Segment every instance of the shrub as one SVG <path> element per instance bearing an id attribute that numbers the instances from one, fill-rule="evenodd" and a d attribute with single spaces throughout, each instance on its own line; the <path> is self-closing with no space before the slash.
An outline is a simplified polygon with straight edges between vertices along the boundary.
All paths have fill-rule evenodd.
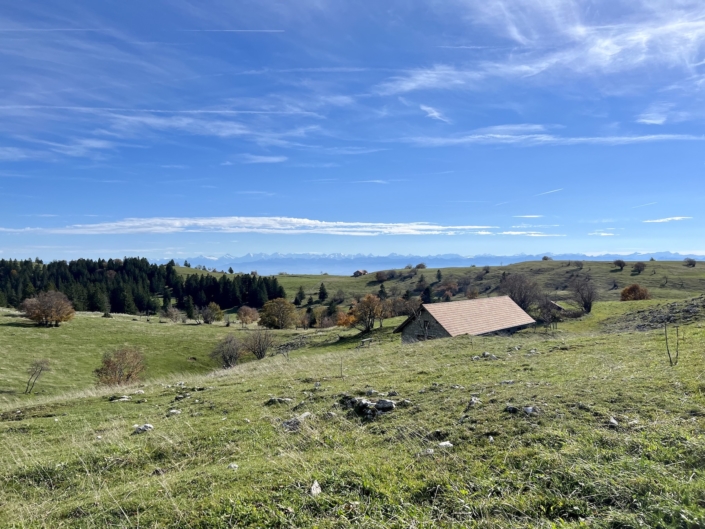
<path id="1" fill-rule="evenodd" d="M 257 310 L 253 308 L 247 306 L 243 306 L 238 310 L 237 315 L 243 327 L 252 323 L 256 322 L 259 318 L 259 314 Z"/>
<path id="2" fill-rule="evenodd" d="M 177 323 L 182 320 L 182 313 L 177 309 L 172 306 L 170 306 L 162 311 L 162 316 L 168 319 L 174 323 Z"/>
<path id="3" fill-rule="evenodd" d="M 551 261 L 554 259 L 551 257 L 546 255 L 542 257 L 542 260 L 545 261 Z"/>
<path id="4" fill-rule="evenodd" d="M 690 267 L 695 267 L 696 265 L 696 260 L 691 258 L 686 258 L 684 261 L 685 266 Z"/>
<path id="5" fill-rule="evenodd" d="M 111 352 L 107 352 L 103 355 L 101 367 L 94 371 L 100 385 L 122 385 L 138 381 L 141 374 L 145 370 L 144 358 L 143 354 L 136 348 L 127 346 L 119 348 Z"/>
<path id="6" fill-rule="evenodd" d="M 375 278 L 377 282 L 383 282 L 387 280 L 388 278 L 388 273 L 385 271 L 379 271 L 375 273 Z"/>
<path id="7" fill-rule="evenodd" d="M 646 300 L 651 298 L 649 291 L 645 288 L 637 284 L 633 284 L 625 288 L 621 292 L 621 301 L 627 301 Z"/>
<path id="8" fill-rule="evenodd" d="M 416 269 L 426 269 L 427 267 L 425 263 L 420 263 L 415 266 Z"/>
<path id="9" fill-rule="evenodd" d="M 645 269 L 646 268 L 646 264 L 642 262 L 638 262 L 633 265 L 632 270 L 633 272 L 637 274 L 641 274 Z"/>
<path id="10" fill-rule="evenodd" d="M 206 308 L 201 309 L 201 316 L 205 324 L 211 324 L 216 321 L 222 321 L 224 317 L 224 313 L 221 309 L 219 305 L 214 302 L 210 302 Z"/>
<path id="11" fill-rule="evenodd" d="M 269 349 L 271 349 L 274 343 L 274 339 L 270 331 L 259 329 L 248 334 L 243 341 L 243 349 L 251 353 L 259 360 L 265 358 Z"/>
<path id="12" fill-rule="evenodd" d="M 614 266 L 620 269 L 620 271 L 622 271 L 626 265 L 626 263 L 624 260 L 618 259 L 614 261 L 613 262 L 613 266 Z"/>
<path id="13" fill-rule="evenodd" d="M 278 298 L 266 302 L 260 314 L 260 322 L 263 326 L 274 329 L 283 329 L 288 328 L 294 325 L 296 320 L 296 310 L 295 306 L 284 298 Z"/>
<path id="14" fill-rule="evenodd" d="M 70 320 L 74 317 L 75 313 L 74 309 L 71 303 L 63 293 L 55 291 L 41 293 L 35 297 L 27 299 L 20 304 L 20 309 L 27 318 L 38 323 L 38 325 L 48 327 L 53 325 L 58 327 L 61 322 L 65 322 Z"/>
<path id="15" fill-rule="evenodd" d="M 479 292 L 476 288 L 472 287 L 474 288 L 469 288 L 465 291 L 465 295 L 467 299 L 475 299 L 479 298 Z"/>
<path id="16" fill-rule="evenodd" d="M 238 362 L 243 352 L 243 344 L 233 335 L 231 334 L 224 337 L 216 346 L 214 350 L 210 353 L 210 357 L 221 364 L 223 368 L 230 368 L 235 366 Z"/>

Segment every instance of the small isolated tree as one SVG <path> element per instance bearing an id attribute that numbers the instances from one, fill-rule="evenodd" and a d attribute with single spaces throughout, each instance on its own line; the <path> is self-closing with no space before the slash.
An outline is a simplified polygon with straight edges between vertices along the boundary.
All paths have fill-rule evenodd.
<path id="1" fill-rule="evenodd" d="M 414 267 L 417 269 L 426 269 L 427 267 L 425 263 L 419 263 Z"/>
<path id="2" fill-rule="evenodd" d="M 50 371 L 50 367 L 49 360 L 45 359 L 38 359 L 33 361 L 27 371 L 29 376 L 24 394 L 30 394 L 33 389 L 35 384 L 41 375 L 45 372 Z"/>
<path id="3" fill-rule="evenodd" d="M 432 293 L 430 286 L 426 286 L 422 292 L 421 295 L 421 299 L 423 303 L 431 303 L 433 302 Z"/>
<path id="4" fill-rule="evenodd" d="M 232 267 L 229 267 L 228 272 L 230 274 L 234 274 L 234 271 Z"/>
<path id="5" fill-rule="evenodd" d="M 637 284 L 633 284 L 625 288 L 621 291 L 620 301 L 628 301 L 647 300 L 651 298 L 649 291 L 645 288 Z"/>
<path id="6" fill-rule="evenodd" d="M 686 258 L 684 261 L 685 266 L 690 267 L 695 267 L 696 265 L 696 260 L 692 258 Z"/>
<path id="7" fill-rule="evenodd" d="M 375 277 L 376 281 L 381 283 L 382 282 L 386 281 L 388 278 L 388 273 L 385 271 L 379 271 L 375 273 Z"/>
<path id="8" fill-rule="evenodd" d="M 253 308 L 244 305 L 238 310 L 237 315 L 244 329 L 245 326 L 255 322 L 259 320 L 259 314 L 257 310 Z"/>
<path id="9" fill-rule="evenodd" d="M 177 323 L 182 320 L 183 315 L 179 310 L 172 306 L 169 306 L 167 309 L 162 311 L 162 316 L 167 319 L 168 319 L 174 323 Z"/>
<path id="10" fill-rule="evenodd" d="M 438 269 L 436 274 L 436 278 L 438 282 L 442 282 L 441 281 L 443 277 L 442 273 L 440 269 Z"/>
<path id="11" fill-rule="evenodd" d="M 267 330 L 259 329 L 247 334 L 247 335 L 243 340 L 243 349 L 251 353 L 259 360 L 260 360 L 266 357 L 267 353 L 274 345 L 274 339 L 272 333 Z"/>
<path id="12" fill-rule="evenodd" d="M 515 273 L 505 277 L 501 283 L 500 288 L 503 293 L 508 296 L 522 309 L 526 311 L 540 296 L 540 291 L 537 283 L 527 276 L 520 273 Z"/>
<path id="13" fill-rule="evenodd" d="M 339 304 L 343 303 L 345 300 L 345 294 L 343 290 L 342 289 L 338 289 L 332 299 L 332 302 Z"/>
<path id="14" fill-rule="evenodd" d="M 571 283 L 570 287 L 575 300 L 583 309 L 586 313 L 590 313 L 593 305 L 598 297 L 598 289 L 594 282 L 588 277 L 576 277 Z"/>
<path id="15" fill-rule="evenodd" d="M 215 348 L 210 354 L 211 358 L 221 364 L 223 368 L 230 368 L 235 366 L 238 362 L 243 352 L 243 344 L 233 335 L 231 334 L 226 336 L 217 344 Z"/>
<path id="16" fill-rule="evenodd" d="M 325 301 L 328 297 L 328 293 L 326 288 L 324 284 L 322 282 L 319 289 L 318 299 L 322 302 Z"/>
<path id="17" fill-rule="evenodd" d="M 619 268 L 621 272 L 622 271 L 626 265 L 626 263 L 624 260 L 618 259 L 613 261 L 613 266 Z"/>
<path id="18" fill-rule="evenodd" d="M 364 332 L 367 332 L 373 329 L 375 321 L 378 317 L 380 309 L 380 300 L 378 297 L 371 294 L 367 294 L 357 303 L 353 307 L 351 311 L 353 318 L 353 325 Z"/>
<path id="19" fill-rule="evenodd" d="M 211 324 L 217 321 L 222 321 L 224 317 L 224 313 L 221 309 L 219 305 L 214 302 L 211 302 L 205 307 L 200 310 L 201 316 L 204 324 Z"/>
<path id="20" fill-rule="evenodd" d="M 546 255 L 542 257 L 542 260 L 545 261 L 551 261 L 554 259 L 551 257 Z"/>
<path id="21" fill-rule="evenodd" d="M 273 329 L 285 329 L 294 325 L 296 321 L 296 310 L 295 306 L 284 298 L 279 298 L 268 301 L 264 306 L 260 314 L 260 323 L 264 326 Z"/>
<path id="22" fill-rule="evenodd" d="M 646 268 L 646 264 L 642 262 L 637 262 L 632 266 L 632 271 L 637 274 L 641 274 L 645 269 Z"/>
<path id="23" fill-rule="evenodd" d="M 113 386 L 127 384 L 137 381 L 145 368 L 144 357 L 142 353 L 137 348 L 126 346 L 104 354 L 102 359 L 102 363 L 100 367 L 94 371 L 100 385 L 108 385 Z"/>
<path id="24" fill-rule="evenodd" d="M 60 323 L 71 320 L 75 314 L 74 308 L 64 293 L 56 291 L 50 291 L 48 292 L 42 292 L 35 297 L 27 299 L 20 304 L 20 309 L 28 319 L 35 321 L 38 325 L 48 327 L 52 325 L 58 327 Z"/>
<path id="25" fill-rule="evenodd" d="M 385 287 L 384 284 L 381 284 L 377 296 L 382 300 L 384 300 L 388 298 L 388 295 Z"/>

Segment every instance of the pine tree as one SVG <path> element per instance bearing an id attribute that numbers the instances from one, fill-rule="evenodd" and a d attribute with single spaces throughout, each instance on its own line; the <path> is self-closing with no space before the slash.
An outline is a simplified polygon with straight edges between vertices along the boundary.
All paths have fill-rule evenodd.
<path id="1" fill-rule="evenodd" d="M 309 307 L 309 309 L 312 304 L 313 306 L 314 301 L 312 297 L 313 296 L 309 296 L 307 303 L 307 304 Z"/>
<path id="2" fill-rule="evenodd" d="M 229 267 L 228 272 L 229 274 L 233 274 L 234 272 L 232 267 Z"/>
<path id="3" fill-rule="evenodd" d="M 296 295 L 295 302 L 298 300 L 299 304 L 304 300 L 306 299 L 305 292 L 303 286 L 300 286 Z"/>
<path id="4" fill-rule="evenodd" d="M 195 313 L 195 309 L 193 299 L 190 295 L 186 297 L 184 305 L 184 310 L 187 318 L 190 319 L 194 319 Z"/>
<path id="5" fill-rule="evenodd" d="M 326 288 L 324 284 L 322 282 L 319 291 L 318 298 L 321 302 L 325 301 L 328 297 L 328 293 Z"/>
<path id="6" fill-rule="evenodd" d="M 378 296 L 381 300 L 385 300 L 388 297 L 384 284 L 381 284 L 378 294 Z"/>
<path id="7" fill-rule="evenodd" d="M 423 291 L 421 297 L 423 303 L 432 303 L 432 294 L 431 289 L 428 285 Z"/>
<path id="8" fill-rule="evenodd" d="M 165 311 L 171 307 L 172 301 L 171 294 L 167 288 L 164 288 L 162 296 L 162 309 Z"/>

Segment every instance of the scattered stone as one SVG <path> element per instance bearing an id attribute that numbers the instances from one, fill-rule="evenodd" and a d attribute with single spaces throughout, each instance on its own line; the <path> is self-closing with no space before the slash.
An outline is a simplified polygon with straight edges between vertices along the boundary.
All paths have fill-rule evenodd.
<path id="1" fill-rule="evenodd" d="M 398 403 L 398 406 L 401 407 L 408 407 L 412 406 L 412 402 L 410 400 L 404 399 Z"/>
<path id="2" fill-rule="evenodd" d="M 143 390 L 137 390 L 132 393 L 136 395 L 140 394 L 144 394 L 146 392 Z"/>
<path id="3" fill-rule="evenodd" d="M 315 382 L 314 387 L 315 388 L 320 388 L 321 386 L 320 382 L 316 381 L 318 382 Z"/>
<path id="4" fill-rule="evenodd" d="M 392 390 L 387 393 L 387 396 L 392 397 L 397 396 L 400 394 L 396 391 Z"/>
<path id="5" fill-rule="evenodd" d="M 389 400 L 385 400 L 383 399 L 378 401 L 375 405 L 376 409 L 382 412 L 388 412 L 394 410 L 396 406 L 396 402 Z"/>
<path id="6" fill-rule="evenodd" d="M 466 412 L 472 408 L 477 406 L 481 404 L 481 400 L 477 397 L 476 396 L 472 396 L 465 410 Z"/>
<path id="7" fill-rule="evenodd" d="M 126 395 L 122 396 L 113 396 L 109 397 L 109 401 L 112 402 L 126 402 L 131 401 L 131 397 Z"/>
<path id="8" fill-rule="evenodd" d="M 322 490 L 317 480 L 315 480 L 312 485 L 310 491 L 311 495 L 315 497 L 321 494 Z"/>
<path id="9" fill-rule="evenodd" d="M 378 394 L 378 391 L 377 391 L 373 389 L 368 389 L 366 393 L 367 396 L 372 396 Z"/>
<path id="10" fill-rule="evenodd" d="M 617 428 L 619 425 L 618 421 L 613 417 L 610 417 L 609 422 L 608 424 L 610 428 Z"/>
<path id="11" fill-rule="evenodd" d="M 240 466 L 235 463 L 232 463 L 228 465 L 228 468 L 235 471 L 238 470 L 239 467 Z"/>
<path id="12" fill-rule="evenodd" d="M 421 454 L 429 456 L 434 454 L 435 452 L 435 450 L 431 448 L 428 448 Z"/>
<path id="13" fill-rule="evenodd" d="M 473 356 L 472 359 L 472 361 L 479 361 L 481 359 L 480 356 Z"/>
<path id="14" fill-rule="evenodd" d="M 204 387 L 196 387 L 192 388 L 192 391 L 198 392 L 203 391 L 205 391 L 206 388 Z"/>
<path id="15" fill-rule="evenodd" d="M 437 445 L 441 448 L 452 448 L 453 446 L 454 445 L 450 442 L 448 441 L 444 441 L 438 444 L 440 445 Z"/>
<path id="16" fill-rule="evenodd" d="M 96 437 L 97 440 L 101 440 L 102 438 L 102 436 L 98 435 Z"/>
<path id="17" fill-rule="evenodd" d="M 269 406 L 273 405 L 282 404 L 286 404 L 290 403 L 294 400 L 290 398 L 274 397 L 272 397 L 264 404 Z"/>
<path id="18" fill-rule="evenodd" d="M 295 432 L 299 431 L 304 422 L 307 418 L 311 416 L 311 412 L 306 412 L 298 416 L 283 422 L 282 425 L 284 429 L 290 432 Z"/>
<path id="19" fill-rule="evenodd" d="M 325 413 L 324 416 L 327 419 L 332 419 L 338 416 L 337 415 L 335 412 L 329 411 Z"/>
<path id="20" fill-rule="evenodd" d="M 482 353 L 482 357 L 487 358 L 491 357 L 490 356 L 490 353 L 486 351 Z"/>
<path id="21" fill-rule="evenodd" d="M 513 380 L 505 380 L 500 382 L 501 385 L 511 385 L 515 383 L 515 381 Z"/>
<path id="22" fill-rule="evenodd" d="M 246 418 L 245 417 L 244 422 L 249 424 L 251 421 L 248 419 Z"/>
<path id="23" fill-rule="evenodd" d="M 493 442 L 494 444 L 494 440 L 493 436 L 489 435 L 491 436 L 488 436 L 488 442 L 492 444 Z"/>
<path id="24" fill-rule="evenodd" d="M 530 415 L 537 414 L 539 409 L 532 406 L 526 406 L 528 407 L 523 407 L 523 411 L 526 415 Z"/>
<path id="25" fill-rule="evenodd" d="M 464 386 L 460 385 L 459 385 L 455 384 L 457 385 L 452 385 L 451 388 L 454 389 L 461 389 L 459 390 L 465 389 Z"/>
<path id="26" fill-rule="evenodd" d="M 151 430 L 153 429 L 153 425 L 146 423 L 148 424 L 139 425 L 135 425 L 135 431 L 134 429 L 133 435 L 137 434 L 141 434 Z"/>
<path id="27" fill-rule="evenodd" d="M 531 353 L 535 354 L 536 352 L 537 354 L 537 350 L 535 349 L 531 349 L 530 352 Z"/>
<path id="28" fill-rule="evenodd" d="M 188 393 L 184 393 L 186 394 L 179 394 L 175 396 L 174 400 L 177 401 L 182 400 L 188 398 L 190 398 L 191 395 Z"/>
<path id="29" fill-rule="evenodd" d="M 169 414 L 172 415 L 177 415 L 181 414 L 181 410 L 175 409 L 171 409 L 170 411 L 169 409 Z"/>
<path id="30" fill-rule="evenodd" d="M 494 355 L 490 355 L 489 359 L 492 360 L 496 360 L 500 359 L 498 357 Z"/>
<path id="31" fill-rule="evenodd" d="M 519 412 L 519 408 L 518 408 L 515 406 L 511 405 L 507 405 L 505 409 L 505 412 L 515 414 Z"/>

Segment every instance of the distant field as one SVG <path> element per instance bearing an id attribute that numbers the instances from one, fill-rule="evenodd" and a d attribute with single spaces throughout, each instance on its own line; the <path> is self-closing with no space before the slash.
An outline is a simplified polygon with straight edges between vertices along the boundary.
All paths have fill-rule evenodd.
<path id="1" fill-rule="evenodd" d="M 655 299 L 680 299 L 705 293 L 705 263 L 699 263 L 693 268 L 686 267 L 682 262 L 666 261 L 646 262 L 646 270 L 638 276 L 631 271 L 633 263 L 628 263 L 624 270 L 620 271 L 607 262 L 593 261 L 584 261 L 582 271 L 573 262 L 561 261 L 533 261 L 504 266 L 490 267 L 490 272 L 480 281 L 473 280 L 472 286 L 476 288 L 484 295 L 495 295 L 503 272 L 528 274 L 534 278 L 545 291 L 554 295 L 556 299 L 566 299 L 570 296 L 566 290 L 571 276 L 579 272 L 588 273 L 599 286 L 602 300 L 618 300 L 621 289 L 633 283 L 637 283 L 648 288 Z M 348 300 L 356 293 L 376 293 L 381 285 L 375 279 L 374 272 L 367 275 L 359 278 L 344 276 L 316 275 L 280 275 L 276 276 L 285 289 L 289 298 L 293 298 L 300 286 L 315 299 L 322 281 L 331 296 L 340 288 Z M 429 284 L 435 282 L 437 269 L 418 270 L 414 278 L 406 280 L 396 279 L 384 282 L 387 291 L 396 286 L 402 292 L 413 288 L 422 273 Z M 476 277 L 481 268 L 450 268 L 440 269 L 444 278 Z M 178 271 L 183 274 L 198 273 L 210 273 L 218 277 L 222 274 L 180 267 Z M 459 300 L 465 296 L 461 293 L 454 297 Z"/>

